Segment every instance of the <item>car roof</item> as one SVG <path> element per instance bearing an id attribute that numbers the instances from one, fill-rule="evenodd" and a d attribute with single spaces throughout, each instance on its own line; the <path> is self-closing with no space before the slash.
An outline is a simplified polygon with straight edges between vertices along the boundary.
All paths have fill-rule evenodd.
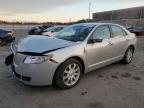
<path id="1" fill-rule="evenodd" d="M 85 25 L 96 26 L 105 25 L 109 25 L 118 26 L 126 30 L 124 26 L 114 23 L 101 23 L 93 22 L 91 23 L 85 23 L 73 24 L 76 25 Z"/>
<path id="2" fill-rule="evenodd" d="M 54 25 L 56 26 L 52 26 L 55 27 L 66 27 L 68 25 Z"/>
<path id="3" fill-rule="evenodd" d="M 101 23 L 94 22 L 90 23 L 80 23 L 77 25 L 81 24 L 80 25 L 82 24 L 87 25 L 116 25 L 121 26 L 121 25 L 113 23 Z"/>

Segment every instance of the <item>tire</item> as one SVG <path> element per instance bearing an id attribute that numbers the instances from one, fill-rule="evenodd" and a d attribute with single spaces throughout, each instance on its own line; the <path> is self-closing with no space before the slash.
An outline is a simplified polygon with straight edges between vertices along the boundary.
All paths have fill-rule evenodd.
<path id="1" fill-rule="evenodd" d="M 69 89 L 77 85 L 79 82 L 81 78 L 83 71 L 81 63 L 77 60 L 75 59 L 69 59 L 62 64 L 61 65 L 57 70 L 54 78 L 54 81 L 56 85 L 57 86 L 62 89 Z"/>
<path id="2" fill-rule="evenodd" d="M 129 47 L 126 51 L 124 57 L 122 61 L 123 64 L 127 64 L 131 63 L 131 62 L 133 58 L 134 49 L 131 47 Z"/>

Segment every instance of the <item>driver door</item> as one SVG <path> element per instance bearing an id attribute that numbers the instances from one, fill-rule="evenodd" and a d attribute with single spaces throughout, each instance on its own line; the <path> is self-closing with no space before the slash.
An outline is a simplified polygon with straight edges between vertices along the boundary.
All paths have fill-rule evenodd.
<path id="1" fill-rule="evenodd" d="M 112 49 L 112 43 L 110 43 L 111 38 L 111 34 L 110 29 L 108 25 L 103 25 L 96 28 L 96 29 L 90 38 L 90 39 L 94 40 L 95 39 L 102 39 L 102 42 L 88 43 L 87 44 L 87 54 L 86 52 L 87 58 L 87 62 L 88 70 L 90 71 L 94 69 L 98 68 L 104 65 L 108 64 L 108 63 L 112 56 L 113 50 L 112 51 L 113 47 Z"/>

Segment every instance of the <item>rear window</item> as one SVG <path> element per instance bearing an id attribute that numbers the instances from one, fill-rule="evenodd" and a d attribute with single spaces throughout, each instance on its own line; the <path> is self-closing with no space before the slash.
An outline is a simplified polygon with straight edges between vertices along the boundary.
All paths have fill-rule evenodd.
<path id="1" fill-rule="evenodd" d="M 128 34 L 120 27 L 116 26 L 115 26 L 111 26 L 113 37 L 124 36 Z"/>

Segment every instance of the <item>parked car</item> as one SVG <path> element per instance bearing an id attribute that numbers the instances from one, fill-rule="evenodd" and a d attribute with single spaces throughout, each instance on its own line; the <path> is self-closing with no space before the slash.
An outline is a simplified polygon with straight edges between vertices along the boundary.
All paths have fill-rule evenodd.
<path id="1" fill-rule="evenodd" d="M 54 27 L 51 25 L 45 25 L 41 26 L 35 27 L 29 30 L 28 34 L 31 35 L 40 35 L 44 32 L 43 31 L 50 27 Z"/>
<path id="2" fill-rule="evenodd" d="M 57 34 L 53 37 L 41 36 L 30 36 L 26 37 L 15 44 L 15 43 L 11 45 L 12 54 L 6 58 L 5 65 L 11 65 L 13 74 L 18 80 L 26 84 L 31 85 L 39 86 L 40 85 L 50 85 L 54 83 L 59 87 L 63 89 L 68 89 L 73 87 L 78 84 L 81 78 L 84 74 L 93 70 L 107 65 L 119 61 L 121 61 L 126 64 L 129 64 L 132 60 L 135 49 L 136 39 L 135 35 L 131 33 L 123 27 L 119 25 L 115 24 L 99 23 L 85 23 L 81 24 L 78 24 L 70 26 L 66 28 Z"/>
<path id="3" fill-rule="evenodd" d="M 45 29 L 52 27 L 54 26 L 52 25 L 43 25 L 42 27 Z"/>
<path id="4" fill-rule="evenodd" d="M 13 31 L 8 31 L 0 29 L 0 45 L 2 45 L 6 43 L 11 43 L 14 39 L 15 41 L 15 37 L 13 37 Z"/>
<path id="5" fill-rule="evenodd" d="M 56 26 L 48 28 L 45 30 L 44 31 L 42 34 L 42 35 L 49 36 L 53 36 L 54 35 L 66 27 L 67 26 Z"/>
<path id="6" fill-rule="evenodd" d="M 131 27 L 127 29 L 132 33 L 134 33 L 138 36 L 143 36 L 144 34 L 144 27 L 138 27 L 134 26 L 136 27 Z"/>

